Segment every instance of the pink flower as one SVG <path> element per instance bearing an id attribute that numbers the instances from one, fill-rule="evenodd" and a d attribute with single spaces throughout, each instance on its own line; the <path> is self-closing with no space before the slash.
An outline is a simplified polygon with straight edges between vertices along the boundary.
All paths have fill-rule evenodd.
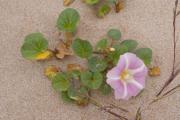
<path id="1" fill-rule="evenodd" d="M 142 60 L 132 53 L 126 53 L 122 55 L 121 55 L 119 60 L 116 66 L 109 71 L 108 70 L 107 77 L 107 84 L 108 84 L 114 89 L 115 99 L 123 99 L 128 100 L 130 97 L 138 95 L 138 94 L 145 86 L 145 81 L 147 74 L 147 68 Z"/>

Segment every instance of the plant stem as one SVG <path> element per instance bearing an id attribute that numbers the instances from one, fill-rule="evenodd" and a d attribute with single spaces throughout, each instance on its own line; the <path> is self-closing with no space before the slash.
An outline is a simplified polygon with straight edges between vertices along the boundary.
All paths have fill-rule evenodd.
<path id="1" fill-rule="evenodd" d="M 73 37 L 73 33 L 71 32 L 65 32 L 65 39 L 66 39 L 65 43 L 68 49 L 70 46 L 71 46 Z"/>
<path id="2" fill-rule="evenodd" d="M 105 52 L 103 52 L 93 51 L 93 54 L 97 54 L 104 55 L 107 53 Z"/>
<path id="3" fill-rule="evenodd" d="M 178 0 L 176 0 L 175 4 L 174 13 L 173 26 L 174 30 L 173 28 L 173 44 L 174 42 L 173 51 L 174 49 L 173 53 L 174 51 L 173 60 L 173 69 L 172 73 L 174 76 L 175 69 L 176 55 L 176 18 L 177 10 Z"/>
<path id="4" fill-rule="evenodd" d="M 173 21 L 173 65 L 171 74 L 169 78 L 165 83 L 163 87 L 161 89 L 156 96 L 158 97 L 160 94 L 161 96 L 161 94 L 164 90 L 174 79 L 177 75 L 176 74 L 175 66 L 176 60 L 176 41 L 177 43 L 176 38 L 176 22 L 177 12 L 178 0 L 176 0 L 175 3 L 175 7 L 173 13 L 174 14 Z"/>
<path id="5" fill-rule="evenodd" d="M 125 109 L 118 106 L 113 105 L 115 104 L 110 104 L 112 108 L 116 108 L 120 110 L 125 112 L 129 112 L 129 111 Z"/>

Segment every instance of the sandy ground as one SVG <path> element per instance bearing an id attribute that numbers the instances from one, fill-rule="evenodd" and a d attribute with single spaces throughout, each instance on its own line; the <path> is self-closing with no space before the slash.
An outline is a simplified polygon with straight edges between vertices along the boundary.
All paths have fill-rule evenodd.
<path id="1" fill-rule="evenodd" d="M 85 108 L 80 108 L 73 105 L 65 104 L 60 100 L 58 94 L 52 90 L 50 82 L 43 75 L 43 71 L 44 67 L 53 63 L 62 67 L 69 62 L 70 62 L 75 58 L 68 58 L 62 61 L 43 62 L 43 63 L 27 61 L 21 57 L 20 48 L 25 36 L 30 33 L 40 31 L 48 38 L 50 44 L 50 48 L 53 48 L 58 41 L 57 29 L 55 25 L 58 15 L 64 8 L 62 4 L 62 0 L 0 0 L 0 79 L 0 120 L 115 120 L 115 118 L 108 114 L 101 112 L 92 105 Z M 133 117 L 137 109 L 140 105 L 145 106 L 156 94 L 170 74 L 172 66 L 172 30 L 173 32 L 172 23 L 172 16 L 173 18 L 172 10 L 174 6 L 174 0 L 127 0 L 126 8 L 121 13 L 117 14 L 113 13 L 104 19 L 98 19 L 93 15 L 93 11 L 88 7 L 77 0 L 71 7 L 75 8 L 81 13 L 81 21 L 79 26 L 78 35 L 82 38 L 87 39 L 92 43 L 104 36 L 109 28 L 115 27 L 120 29 L 123 35 L 123 39 L 131 38 L 139 41 L 141 46 L 152 47 L 154 54 L 153 64 L 161 67 L 162 73 L 160 77 L 152 78 L 148 78 L 145 91 L 139 96 L 128 101 L 115 101 L 112 95 L 104 97 L 96 93 L 95 98 L 101 101 L 105 104 L 110 103 L 114 103 L 120 106 L 127 108 L 131 111 L 132 115 L 131 119 L 133 120 Z M 178 91 L 176 93 L 154 104 L 143 111 L 143 120 L 180 120 L 180 95 Z M 180 61 L 180 16 L 177 20 L 177 29 L 179 37 L 177 37 L 179 40 L 177 51 L 178 54 L 177 59 L 177 66 Z M 180 83 L 180 75 L 168 88 L 169 89 Z M 81 61 L 78 59 L 74 59 L 78 62 Z M 121 114 L 118 110 L 117 112 Z"/>

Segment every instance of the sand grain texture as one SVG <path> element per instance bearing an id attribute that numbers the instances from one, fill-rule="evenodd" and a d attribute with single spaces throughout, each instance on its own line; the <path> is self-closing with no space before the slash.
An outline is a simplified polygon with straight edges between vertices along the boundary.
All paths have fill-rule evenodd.
<path id="1" fill-rule="evenodd" d="M 49 81 L 43 75 L 43 71 L 44 67 L 53 63 L 62 67 L 69 62 L 75 59 L 78 62 L 82 62 L 78 59 L 74 58 L 68 58 L 62 61 L 34 62 L 28 61 L 21 57 L 20 48 L 26 35 L 32 32 L 41 32 L 48 38 L 51 48 L 54 48 L 58 41 L 57 29 L 56 29 L 55 25 L 58 15 L 64 8 L 61 0 L 0 0 L 0 79 L 0 120 L 112 120 L 116 119 L 112 116 L 99 111 L 95 107 L 91 105 L 85 108 L 80 108 L 73 105 L 64 104 L 61 100 L 58 99 L 58 94 L 54 92 Z M 103 102 L 112 102 L 120 106 L 126 107 L 134 114 L 139 106 L 143 105 L 152 99 L 163 84 L 170 74 L 172 63 L 172 52 L 173 48 L 172 41 L 173 37 L 172 36 L 173 27 L 172 27 L 174 0 L 128 0 L 125 9 L 118 14 L 113 13 L 109 15 L 104 19 L 97 19 L 93 14 L 92 10 L 77 0 L 77 2 L 73 3 L 71 7 L 75 8 L 81 13 L 81 20 L 78 31 L 78 36 L 84 39 L 88 39 L 93 44 L 99 39 L 103 37 L 108 29 L 113 27 L 121 29 L 122 34 L 124 39 L 132 38 L 138 40 L 141 46 L 152 47 L 154 54 L 154 64 L 161 66 L 162 73 L 160 77 L 154 78 L 148 78 L 146 88 L 142 95 L 129 101 L 115 101 L 112 95 L 105 97 L 99 97 L 98 93 L 94 96 Z M 143 112 L 143 120 L 180 120 L 180 96 L 179 92 L 170 97 L 154 104 L 147 110 Z M 177 62 L 180 62 L 180 15 L 177 20 L 177 33 L 179 41 L 177 47 Z M 180 83 L 180 76 L 178 76 L 174 82 L 168 87 L 171 88 Z"/>

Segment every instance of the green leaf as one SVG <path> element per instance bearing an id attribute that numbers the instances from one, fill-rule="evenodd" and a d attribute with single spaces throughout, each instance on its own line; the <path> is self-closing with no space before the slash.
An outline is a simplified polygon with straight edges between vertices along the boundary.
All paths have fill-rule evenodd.
<path id="1" fill-rule="evenodd" d="M 97 72 L 96 72 L 94 73 L 93 74 L 92 83 L 91 88 L 94 89 L 98 89 L 101 85 L 103 81 L 103 77 L 101 73 Z"/>
<path id="2" fill-rule="evenodd" d="M 106 84 L 102 84 L 100 88 L 100 90 L 103 95 L 107 95 L 111 93 L 112 91 L 111 87 L 110 86 Z"/>
<path id="3" fill-rule="evenodd" d="M 85 86 L 81 86 L 83 87 L 80 87 L 79 92 L 81 94 L 88 94 L 88 88 L 85 87 Z"/>
<path id="4" fill-rule="evenodd" d="M 101 72 L 105 70 L 107 66 L 107 63 L 103 60 L 97 57 L 90 57 L 92 58 L 88 59 L 88 65 L 89 69 L 93 72 Z"/>
<path id="5" fill-rule="evenodd" d="M 91 5 L 97 4 L 99 1 L 100 0 L 85 0 L 85 3 Z"/>
<path id="6" fill-rule="evenodd" d="M 116 45 L 111 46 L 116 49 L 114 50 L 116 51 L 113 51 L 108 54 L 108 59 L 109 57 L 110 61 L 112 61 L 114 65 L 116 65 L 119 59 L 120 55 L 124 54 L 124 53 L 128 52 L 128 48 L 125 46 L 120 44 L 116 44 Z"/>
<path id="7" fill-rule="evenodd" d="M 68 96 L 68 92 L 66 90 L 65 92 L 61 92 L 61 97 L 64 102 L 68 102 L 69 104 L 69 102 L 73 102 L 75 101 Z"/>
<path id="8" fill-rule="evenodd" d="M 74 87 L 70 86 L 72 87 L 69 87 L 68 91 L 68 95 L 71 99 L 76 100 L 78 99 L 78 95 L 77 91 Z"/>
<path id="9" fill-rule="evenodd" d="M 76 70 L 72 70 L 74 71 L 70 72 L 70 75 L 72 79 L 78 79 L 80 76 L 80 71 Z"/>
<path id="10" fill-rule="evenodd" d="M 84 105 L 83 106 L 88 104 L 89 100 L 85 97 L 80 95 L 80 92 L 79 94 L 78 89 L 75 89 L 75 88 L 71 86 L 68 90 L 68 96 L 72 99 L 76 101 L 76 104 L 80 105 Z"/>
<path id="11" fill-rule="evenodd" d="M 75 9 L 71 8 L 68 8 L 64 10 L 64 12 L 63 10 L 59 16 L 58 20 L 57 21 L 57 26 L 59 30 L 67 32 L 73 32 L 75 31 L 77 26 L 80 19 L 80 15 L 79 14 Z"/>
<path id="12" fill-rule="evenodd" d="M 21 48 L 21 53 L 24 58 L 31 60 L 35 60 L 38 55 L 46 51 L 48 47 L 48 43 L 47 41 L 41 33 L 34 33 L 27 35 L 25 38 L 25 40 L 23 46 Z"/>
<path id="13" fill-rule="evenodd" d="M 107 34 L 108 34 L 109 37 L 113 40 L 120 40 L 121 36 L 121 32 L 117 29 L 110 29 Z"/>
<path id="14" fill-rule="evenodd" d="M 103 39 L 99 41 L 98 40 L 96 47 L 97 50 L 105 50 L 107 48 L 108 44 L 108 40 L 107 39 Z"/>
<path id="15" fill-rule="evenodd" d="M 52 82 L 52 86 L 57 92 L 66 91 L 67 91 L 70 85 L 69 79 L 68 81 L 66 75 L 67 74 L 62 73 L 58 73 L 53 79 Z"/>
<path id="16" fill-rule="evenodd" d="M 149 48 L 139 48 L 141 49 L 137 49 L 135 52 L 137 56 L 143 60 L 146 65 L 149 65 L 151 63 L 152 59 L 152 50 Z"/>
<path id="17" fill-rule="evenodd" d="M 133 40 L 123 40 L 125 41 L 121 42 L 121 45 L 123 45 L 127 47 L 128 48 L 128 52 L 130 52 L 136 49 L 137 45 L 138 45 L 137 41 Z"/>
<path id="18" fill-rule="evenodd" d="M 101 85 L 103 81 L 103 77 L 101 73 L 95 72 L 97 73 L 91 73 L 93 72 L 85 71 L 87 72 L 83 72 L 81 75 L 81 82 L 86 86 L 91 89 L 98 89 Z"/>
<path id="19" fill-rule="evenodd" d="M 75 39 L 72 44 L 72 48 L 75 54 L 82 58 L 87 58 L 91 56 L 93 51 L 93 49 L 91 45 L 88 41 L 79 39 Z"/>
<path id="20" fill-rule="evenodd" d="M 108 4 L 104 4 L 100 6 L 98 10 L 98 15 L 97 13 L 98 17 L 103 17 L 109 13 L 111 9 L 109 5 Z"/>
<path id="21" fill-rule="evenodd" d="M 86 72 L 82 72 L 81 75 L 81 81 L 83 84 L 84 85 L 90 87 L 88 86 L 92 86 L 90 85 L 92 78 L 92 73 L 88 71 L 84 71 Z"/>

